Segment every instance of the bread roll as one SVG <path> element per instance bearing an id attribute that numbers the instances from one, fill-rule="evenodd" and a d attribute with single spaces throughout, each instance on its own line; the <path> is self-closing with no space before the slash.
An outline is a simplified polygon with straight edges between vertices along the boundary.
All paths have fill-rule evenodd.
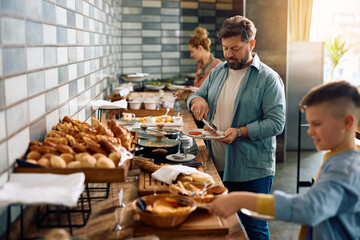
<path id="1" fill-rule="evenodd" d="M 81 168 L 81 164 L 80 161 L 75 161 L 68 163 L 67 168 Z"/>
<path id="2" fill-rule="evenodd" d="M 73 154 L 69 153 L 63 153 L 59 156 L 64 159 L 67 164 L 75 160 L 75 158 Z"/>
<path id="3" fill-rule="evenodd" d="M 147 171 L 152 173 L 156 171 L 161 168 L 161 166 L 153 163 L 150 160 L 138 157 L 134 157 L 134 163 L 140 168 Z"/>
<path id="4" fill-rule="evenodd" d="M 35 151 L 31 151 L 26 155 L 26 159 L 30 159 L 37 160 L 41 158 L 42 154 L 39 152 Z"/>
<path id="5" fill-rule="evenodd" d="M 29 151 L 34 151 L 41 152 L 41 149 L 42 145 L 31 145 L 33 146 L 29 146 L 28 150 L 29 148 Z"/>
<path id="6" fill-rule="evenodd" d="M 81 159 L 80 161 L 81 165 L 81 167 L 86 168 L 92 168 L 96 166 L 96 162 L 97 162 L 95 158 L 93 156 L 89 155 L 84 155 Z"/>
<path id="7" fill-rule="evenodd" d="M 107 157 L 107 156 L 101 153 L 96 153 L 92 155 L 96 160 L 100 160 L 98 159 L 102 157 Z"/>
<path id="8" fill-rule="evenodd" d="M 117 152 L 113 152 L 109 154 L 109 158 L 113 161 L 116 166 L 118 165 L 121 159 L 121 154 Z"/>
<path id="9" fill-rule="evenodd" d="M 74 143 L 72 145 L 73 150 L 77 153 L 87 152 L 86 147 L 84 144 Z"/>
<path id="10" fill-rule="evenodd" d="M 57 168 L 66 168 L 67 165 L 64 159 L 58 156 L 52 156 L 50 160 L 50 163 L 52 167 Z"/>
<path id="11" fill-rule="evenodd" d="M 109 158 L 106 157 L 102 157 L 97 161 L 96 166 L 98 168 L 115 168 L 115 165 L 113 161 Z"/>
<path id="12" fill-rule="evenodd" d="M 47 168 L 51 166 L 50 163 L 49 159 L 43 157 L 41 158 L 37 161 L 37 165 L 38 164 L 42 166 Z"/>
<path id="13" fill-rule="evenodd" d="M 50 153 L 46 153 L 42 155 L 42 158 L 46 158 L 46 159 L 50 160 L 52 156 L 53 156 L 55 155 Z"/>
<path id="14" fill-rule="evenodd" d="M 33 164 L 38 164 L 38 162 L 36 160 L 32 159 L 27 159 L 26 162 Z"/>
<path id="15" fill-rule="evenodd" d="M 91 155 L 87 152 L 83 152 L 85 153 L 79 153 L 75 155 L 75 161 L 80 161 L 81 160 L 83 156 L 87 155 Z"/>

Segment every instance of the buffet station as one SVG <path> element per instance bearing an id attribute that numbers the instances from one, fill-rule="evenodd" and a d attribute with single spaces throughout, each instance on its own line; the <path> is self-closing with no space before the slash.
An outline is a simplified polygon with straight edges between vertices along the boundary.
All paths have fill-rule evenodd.
<path id="1" fill-rule="evenodd" d="M 240 239 L 246 239 L 246 235 L 236 216 L 225 219 L 210 214 L 207 210 L 210 203 L 217 198 L 228 193 L 221 180 L 207 151 L 203 140 L 212 140 L 224 137 L 221 131 L 214 132 L 197 129 L 194 121 L 183 100 L 175 100 L 172 92 L 152 87 L 153 91 L 135 92 L 129 82 L 117 87 L 115 92 L 109 96 L 109 103 L 98 105 L 96 110 L 102 112 L 96 117 L 91 118 L 91 123 L 83 122 L 66 117 L 49 132 L 43 141 L 31 141 L 24 159 L 18 159 L 15 173 L 70 174 L 84 172 L 86 188 L 86 197 L 80 197 L 78 205 L 89 205 L 86 223 L 82 217 L 69 214 L 58 215 L 57 218 L 61 220 L 57 227 L 70 228 L 71 235 L 84 239 L 121 239 L 144 236 L 148 239 L 184 239 L 190 236 L 194 239 L 222 239 L 226 236 L 232 235 Z M 47 230 L 34 223 L 26 232 L 26 237 L 43 236 Z M 98 198 L 96 188 L 101 184 L 105 184 L 106 195 Z M 72 225 L 61 222 L 71 221 Z"/>

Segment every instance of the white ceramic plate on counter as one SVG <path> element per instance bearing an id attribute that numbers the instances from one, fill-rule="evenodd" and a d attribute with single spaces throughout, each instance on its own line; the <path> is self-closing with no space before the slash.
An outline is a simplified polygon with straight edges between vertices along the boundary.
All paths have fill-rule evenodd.
<path id="1" fill-rule="evenodd" d="M 190 137 L 195 138 L 207 140 L 215 140 L 220 139 L 226 137 L 226 136 L 222 135 L 225 133 L 221 131 L 217 131 L 216 133 L 220 136 L 217 136 L 211 135 L 211 132 L 203 130 L 204 129 L 187 129 L 189 130 L 185 130 L 181 131 L 184 132 L 182 133 Z M 193 134 L 196 133 L 198 134 Z"/>
<path id="2" fill-rule="evenodd" d="M 145 87 L 146 89 L 153 90 L 161 90 L 165 88 L 165 85 L 158 85 L 146 84 Z"/>
<path id="3" fill-rule="evenodd" d="M 195 155 L 190 154 L 186 154 L 186 157 L 184 157 L 184 154 L 180 153 L 179 154 L 175 154 L 167 155 L 166 158 L 167 160 L 175 162 L 184 162 L 191 161 L 191 160 L 195 159 Z"/>
<path id="4" fill-rule="evenodd" d="M 192 86 L 180 85 L 173 85 L 175 89 L 176 88 L 178 90 L 182 90 L 191 91 L 196 90 L 199 88 L 197 87 Z"/>

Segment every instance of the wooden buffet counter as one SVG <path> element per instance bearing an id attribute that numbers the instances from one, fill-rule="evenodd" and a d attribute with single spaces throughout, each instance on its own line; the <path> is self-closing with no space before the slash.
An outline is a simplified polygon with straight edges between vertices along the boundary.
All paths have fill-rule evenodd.
<path id="1" fill-rule="evenodd" d="M 88 222 L 84 227 L 76 228 L 72 228 L 73 236 L 82 239 L 123 239 L 132 238 L 136 235 L 136 231 L 138 227 L 137 221 L 134 221 L 134 217 L 131 211 L 125 212 L 125 229 L 119 232 L 113 230 L 115 223 L 115 218 L 114 211 L 119 204 L 118 195 L 120 189 L 124 189 L 124 197 L 123 201 L 129 208 L 132 201 L 138 198 L 138 193 L 139 183 L 138 178 L 140 171 L 136 166 L 129 172 L 126 183 L 111 183 L 108 199 L 103 200 L 91 201 L 91 214 Z M 229 230 L 224 233 L 205 231 L 189 231 L 185 234 L 182 234 L 174 228 L 168 231 L 162 232 L 157 232 L 153 233 L 163 239 L 223 239 L 227 236 L 232 235 L 229 239 L 245 239 L 244 234 L 236 216 L 234 215 L 227 219 L 218 219 L 220 225 L 228 226 Z M 199 150 L 195 160 L 203 163 L 203 171 L 213 176 L 215 182 L 221 182 L 220 178 L 202 140 L 195 139 Z M 178 130 L 187 129 L 193 129 L 197 128 L 195 123 L 191 115 L 187 110 L 185 102 L 181 100 L 181 108 L 180 112 L 183 116 L 183 127 L 179 127 Z M 37 228 L 34 222 L 26 231 L 25 237 L 44 236 L 48 229 Z M 76 222 L 78 219 L 72 217 L 72 221 Z M 148 235 L 151 235 L 151 230 Z M 154 228 L 149 227 L 150 230 Z"/>

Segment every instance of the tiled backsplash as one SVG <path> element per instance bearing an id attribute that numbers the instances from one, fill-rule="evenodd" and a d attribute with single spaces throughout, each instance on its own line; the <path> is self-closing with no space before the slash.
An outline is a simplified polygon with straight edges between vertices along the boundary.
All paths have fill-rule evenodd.
<path id="1" fill-rule="evenodd" d="M 66 115 L 86 122 L 94 113 L 91 109 L 91 101 L 98 99 L 105 99 L 119 82 L 118 75 L 136 72 L 149 72 L 151 79 L 174 77 L 180 77 L 196 71 L 196 62 L 190 58 L 187 43 L 195 27 L 202 26 L 209 30 L 212 41 L 212 49 L 216 57 L 222 58 L 222 52 L 215 35 L 225 18 L 232 15 L 232 0 L 193 0 L 189 1 L 171 0 L 118 0 L 0 0 L 0 141 L 0 173 L 8 168 L 14 161 L 25 153 L 29 141 L 42 139 L 46 133 Z M 0 187 L 7 176 L 2 175 Z"/>

